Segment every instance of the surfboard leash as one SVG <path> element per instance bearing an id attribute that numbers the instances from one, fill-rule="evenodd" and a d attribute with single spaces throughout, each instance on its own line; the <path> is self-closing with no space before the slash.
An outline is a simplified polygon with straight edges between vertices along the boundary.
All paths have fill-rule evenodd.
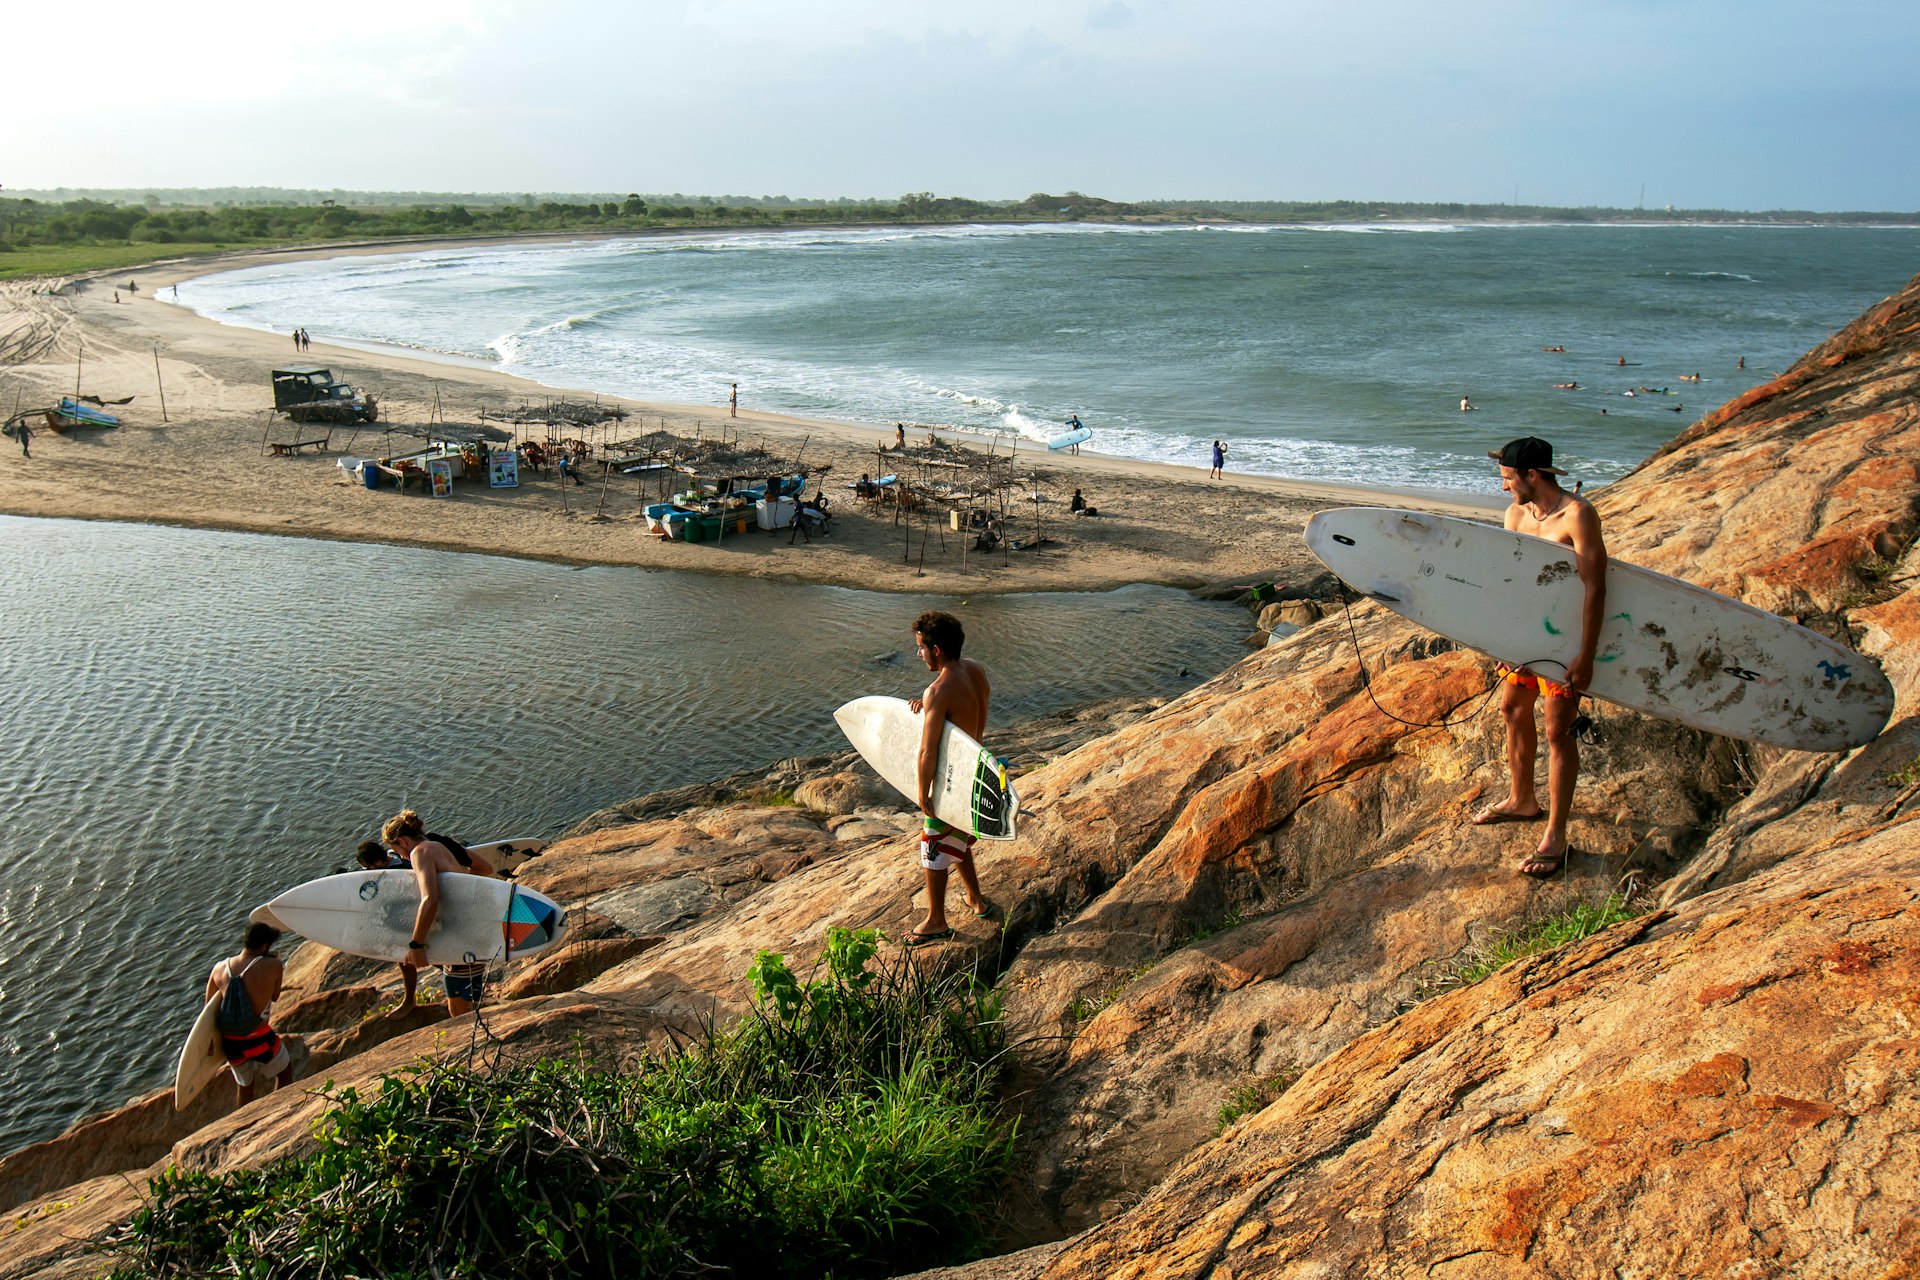
<path id="1" fill-rule="evenodd" d="M 1376 709 L 1387 718 L 1410 727 L 1450 727 L 1467 722 L 1482 714 L 1501 685 L 1501 680 L 1496 677 L 1479 697 L 1480 705 L 1470 712 L 1458 717 L 1434 722 L 1422 722 L 1405 719 L 1386 709 L 1379 701 L 1373 690 L 1367 664 L 1357 636 L 1357 628 L 1351 615 L 1351 599 L 1345 582 L 1339 584 L 1339 594 L 1365 691 Z"/>

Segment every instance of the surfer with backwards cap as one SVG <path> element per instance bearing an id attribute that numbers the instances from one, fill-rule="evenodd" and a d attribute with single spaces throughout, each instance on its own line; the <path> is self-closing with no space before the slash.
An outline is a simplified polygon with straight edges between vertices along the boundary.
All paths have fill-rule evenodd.
<path id="1" fill-rule="evenodd" d="M 1543 439 L 1524 436 L 1487 455 L 1498 463 L 1503 489 L 1512 499 L 1503 523 L 1507 530 L 1556 541 L 1573 549 L 1578 575 L 1585 589 L 1580 651 L 1557 681 L 1522 667 L 1499 666 L 1505 683 L 1500 704 L 1507 731 L 1506 754 L 1511 784 L 1506 798 L 1479 811 L 1471 821 L 1476 825 L 1547 820 L 1547 829 L 1534 855 L 1521 864 L 1519 871 L 1538 878 L 1554 875 L 1564 864 L 1568 846 L 1566 832 L 1579 763 L 1574 727 L 1580 696 L 1591 681 L 1604 610 L 1607 557 L 1597 513 L 1589 501 L 1560 487 L 1557 479 L 1566 472 L 1553 466 L 1553 446 Z M 1548 805 L 1543 812 L 1537 797 L 1534 778 L 1537 743 L 1534 702 L 1541 701 L 1548 747 Z"/>
<path id="2" fill-rule="evenodd" d="M 935 677 L 922 696 L 909 702 L 910 710 L 925 717 L 917 760 L 917 801 L 924 818 L 919 850 L 929 903 L 925 919 L 905 936 L 902 944 L 912 947 L 949 938 L 954 934 L 944 914 L 949 873 L 957 867 L 968 904 L 978 916 L 987 917 L 992 910 L 979 888 L 972 855 L 974 836 L 943 823 L 934 815 L 932 795 L 945 725 L 948 721 L 977 740 L 984 738 L 990 692 L 988 677 L 979 662 L 961 656 L 965 633 L 959 619 L 941 611 L 926 611 L 912 623 L 918 654 Z"/>

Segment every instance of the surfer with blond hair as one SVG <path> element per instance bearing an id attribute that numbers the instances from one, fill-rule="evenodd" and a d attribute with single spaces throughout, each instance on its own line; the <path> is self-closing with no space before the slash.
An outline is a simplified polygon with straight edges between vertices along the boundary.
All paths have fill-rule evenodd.
<path id="1" fill-rule="evenodd" d="M 916 617 L 912 627 L 919 656 L 935 677 L 922 696 L 909 701 L 909 709 L 924 716 L 917 762 L 917 804 L 923 815 L 923 828 L 918 844 L 928 901 L 924 920 L 904 937 L 903 944 L 912 947 L 953 937 L 944 909 L 950 872 L 958 870 L 967 903 L 978 916 L 987 917 L 992 909 L 981 893 L 973 861 L 974 837 L 939 820 L 934 814 L 933 793 L 943 734 L 948 721 L 977 740 L 984 739 L 990 691 L 988 678 L 980 663 L 963 657 L 964 630 L 959 620 L 948 613 L 930 610 Z"/>
<path id="2" fill-rule="evenodd" d="M 442 874 L 492 875 L 492 867 L 468 853 L 460 842 L 426 831 L 419 813 L 409 809 L 386 821 L 380 839 L 413 868 L 420 898 L 403 967 L 405 997 L 392 1016 L 399 1016 L 414 1005 L 417 972 L 426 963 L 427 938 L 437 918 L 442 899 L 440 880 Z M 485 987 L 485 963 L 442 965 L 449 1016 L 458 1017 L 477 1006 Z"/>
<path id="3" fill-rule="evenodd" d="M 1487 454 L 1498 463 L 1503 488 L 1512 498 L 1503 523 L 1508 530 L 1556 541 L 1572 549 L 1584 592 L 1580 651 L 1558 681 L 1538 674 L 1525 667 L 1500 666 L 1503 681 L 1501 708 L 1506 727 L 1506 754 L 1510 783 L 1506 799 L 1481 809 L 1471 820 L 1475 826 L 1546 820 L 1546 830 L 1534 854 L 1518 867 L 1522 873 L 1540 878 L 1553 875 L 1563 867 L 1568 850 L 1567 827 L 1579 764 L 1575 724 L 1581 694 L 1591 682 L 1604 611 L 1607 556 L 1597 513 L 1590 502 L 1558 484 L 1565 472 L 1553 465 L 1553 446 L 1541 438 L 1523 437 Z M 1534 716 L 1535 701 L 1541 702 L 1548 748 L 1548 804 L 1543 812 L 1534 785 L 1538 739 Z"/>

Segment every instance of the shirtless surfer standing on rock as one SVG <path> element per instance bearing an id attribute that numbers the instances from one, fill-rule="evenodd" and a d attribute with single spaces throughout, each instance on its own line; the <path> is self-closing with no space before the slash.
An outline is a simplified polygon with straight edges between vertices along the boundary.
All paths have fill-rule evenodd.
<path id="1" fill-rule="evenodd" d="M 1578 575 L 1585 588 L 1580 651 L 1559 683 L 1523 668 L 1499 667 L 1505 681 L 1501 707 L 1507 730 L 1506 753 L 1511 785 L 1506 799 L 1483 809 L 1471 819 L 1474 825 L 1547 820 L 1547 829 L 1535 853 L 1518 870 L 1534 877 L 1553 876 L 1564 864 L 1568 847 L 1566 832 L 1579 764 L 1574 727 L 1581 692 L 1590 684 L 1604 611 L 1607 558 L 1598 516 L 1590 502 L 1559 487 L 1557 478 L 1566 472 L 1553 466 L 1553 445 L 1539 438 L 1525 436 L 1487 455 L 1498 462 L 1503 489 L 1513 498 L 1503 521 L 1507 530 L 1560 542 L 1574 550 Z M 1549 798 L 1544 814 L 1537 798 L 1534 778 L 1537 743 L 1533 704 L 1542 697 L 1549 758 Z"/>
<path id="2" fill-rule="evenodd" d="M 913 947 L 951 938 L 954 931 L 947 923 L 945 905 L 949 873 L 957 867 L 968 904 L 978 916 L 989 917 L 992 907 L 981 894 L 973 862 L 974 837 L 951 827 L 933 816 L 932 795 L 945 725 L 949 721 L 978 740 L 983 740 L 990 693 L 988 677 L 979 662 L 961 657 L 965 634 L 960 620 L 942 611 L 927 611 L 914 620 L 913 627 L 918 655 L 935 677 L 922 696 L 909 702 L 910 710 L 925 717 L 917 762 L 918 806 L 924 817 L 919 849 L 929 903 L 925 920 L 903 938 L 903 945 Z"/>

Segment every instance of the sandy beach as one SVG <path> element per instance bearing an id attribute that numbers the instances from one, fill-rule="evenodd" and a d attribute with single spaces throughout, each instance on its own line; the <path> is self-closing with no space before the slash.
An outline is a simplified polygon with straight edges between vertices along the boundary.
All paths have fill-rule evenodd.
<path id="1" fill-rule="evenodd" d="M 173 281 L 291 255 L 237 254 L 66 282 L 49 296 L 46 281 L 0 284 L 0 407 L 8 415 L 79 391 L 111 401 L 131 395 L 118 430 L 34 431 L 29 459 L 9 440 L 0 454 L 0 510 L 9 514 L 165 523 L 329 539 L 375 541 L 561 561 L 738 573 L 883 590 L 995 592 L 1104 589 L 1138 581 L 1178 586 L 1303 577 L 1317 570 L 1299 535 L 1306 518 L 1323 507 L 1377 502 L 1487 517 L 1501 502 L 1490 479 L 1484 506 L 1417 492 L 1385 493 L 1235 474 L 1211 481 L 1203 468 L 1046 450 L 1022 441 L 1012 467 L 1018 497 L 1007 537 L 1025 545 L 981 554 L 941 509 L 912 526 L 891 505 L 859 503 L 848 486 L 864 472 L 935 481 L 961 473 L 952 463 L 1008 454 L 1006 439 L 910 427 L 904 453 L 875 453 L 894 433 L 874 426 L 756 412 L 747 386 L 732 419 L 719 384 L 714 406 L 647 403 L 539 385 L 471 364 L 316 341 L 303 356 L 285 336 L 214 323 L 161 299 Z M 666 542 L 647 533 L 642 507 L 660 500 L 660 479 L 606 473 L 600 447 L 660 431 L 799 464 L 832 501 L 829 533 L 809 541 L 759 529 L 715 543 Z M 446 423 L 452 432 L 558 399 L 625 409 L 627 417 L 591 432 L 543 424 L 518 427 L 519 438 L 590 437 L 597 449 L 578 486 L 555 473 L 523 472 L 519 488 L 490 490 L 482 479 L 456 481 L 452 498 L 432 499 L 417 489 L 371 491 L 338 465 L 339 458 L 409 454 Z M 292 363 L 322 364 L 379 400 L 381 421 L 371 427 L 312 430 L 271 414 L 270 369 Z M 270 447 L 326 435 L 329 447 L 281 455 Z M 1099 515 L 1069 519 L 1069 499 L 1077 487 Z M 333 256 L 356 249 L 303 250 L 298 256 Z"/>

